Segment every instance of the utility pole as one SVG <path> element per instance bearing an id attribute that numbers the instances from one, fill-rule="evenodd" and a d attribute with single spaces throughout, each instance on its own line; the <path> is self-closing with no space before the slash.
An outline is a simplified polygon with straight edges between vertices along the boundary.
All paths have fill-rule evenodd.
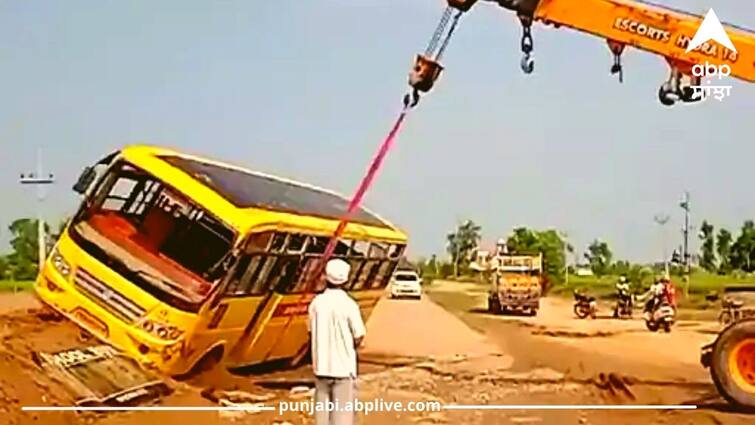
<path id="1" fill-rule="evenodd" d="M 682 260 L 684 264 L 684 284 L 685 297 L 688 297 L 689 293 L 690 277 L 690 256 L 689 252 L 690 214 L 690 199 L 689 192 L 685 190 L 681 203 L 680 201 L 680 206 L 685 212 L 683 231 L 683 237 Z"/>
<path id="2" fill-rule="evenodd" d="M 680 206 L 685 212 L 684 225 L 682 229 L 683 235 L 683 247 L 682 252 L 685 271 L 688 274 L 690 270 L 689 238 L 690 228 L 690 199 L 689 192 L 685 191 Z"/>
<path id="3" fill-rule="evenodd" d="M 38 228 L 37 233 L 39 271 L 41 271 L 44 265 L 46 257 L 46 237 L 45 226 L 43 217 L 45 193 L 44 186 L 54 183 L 55 179 L 53 174 L 44 172 L 42 160 L 41 149 L 37 149 L 36 171 L 26 174 L 21 174 L 19 181 L 21 184 L 32 185 L 36 186 L 38 204 L 37 217 L 37 224 Z"/>
<path id="4" fill-rule="evenodd" d="M 661 226 L 662 246 L 663 253 L 664 269 L 665 275 L 669 275 L 669 265 L 667 247 L 667 240 L 665 228 L 665 224 L 669 221 L 670 217 L 669 215 L 661 213 L 654 216 L 654 221 Z"/>

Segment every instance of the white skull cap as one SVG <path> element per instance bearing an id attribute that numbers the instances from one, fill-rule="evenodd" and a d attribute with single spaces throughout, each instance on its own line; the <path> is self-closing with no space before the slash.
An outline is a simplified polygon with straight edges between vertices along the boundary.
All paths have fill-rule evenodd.
<path id="1" fill-rule="evenodd" d="M 327 281 L 334 285 L 342 285 L 348 281 L 351 267 L 347 262 L 341 259 L 332 259 L 327 262 L 325 273 Z"/>

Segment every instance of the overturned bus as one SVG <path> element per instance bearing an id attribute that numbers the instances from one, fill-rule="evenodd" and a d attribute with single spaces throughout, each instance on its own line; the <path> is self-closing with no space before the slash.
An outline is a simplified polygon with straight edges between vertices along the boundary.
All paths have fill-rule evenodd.
<path id="1" fill-rule="evenodd" d="M 43 302 L 96 337 L 112 345 L 139 361 L 172 375 L 183 374 L 221 362 L 230 367 L 251 365 L 271 361 L 295 361 L 304 357 L 308 340 L 306 324 L 308 302 L 325 283 L 311 279 L 349 201 L 341 196 L 316 187 L 161 148 L 135 145 L 111 154 L 83 172 L 74 189 L 84 196 L 82 203 L 52 251 L 35 284 L 36 293 Z M 347 288 L 359 305 L 366 319 L 384 291 L 408 241 L 404 233 L 371 211 L 361 208 L 354 214 L 333 254 L 351 263 L 352 269 Z"/>

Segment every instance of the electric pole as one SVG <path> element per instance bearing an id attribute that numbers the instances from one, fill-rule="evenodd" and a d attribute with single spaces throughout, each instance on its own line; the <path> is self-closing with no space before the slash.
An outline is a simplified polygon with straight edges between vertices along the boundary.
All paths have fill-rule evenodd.
<path id="1" fill-rule="evenodd" d="M 690 214 L 690 199 L 689 192 L 685 191 L 680 206 L 685 212 L 684 225 L 682 229 L 683 235 L 683 247 L 682 251 L 684 267 L 687 274 L 690 272 L 690 256 L 689 252 Z"/>
<path id="2" fill-rule="evenodd" d="M 661 229 L 663 256 L 664 269 L 665 275 L 669 275 L 669 267 L 667 247 L 667 240 L 665 228 L 665 224 L 670 220 L 670 216 L 666 214 L 658 214 L 653 217 L 655 222 L 660 225 Z"/>
<path id="3" fill-rule="evenodd" d="M 36 187 L 38 204 L 37 217 L 37 224 L 38 228 L 37 232 L 38 254 L 38 263 L 39 271 L 42 271 L 46 257 L 46 237 L 45 226 L 43 218 L 45 191 L 44 186 L 54 183 L 55 179 L 53 174 L 44 172 L 43 168 L 41 150 L 37 150 L 36 171 L 26 174 L 21 174 L 19 181 L 22 184 L 34 185 Z"/>
<path id="4" fill-rule="evenodd" d="M 690 218 L 690 199 L 689 192 L 685 190 L 682 200 L 679 205 L 683 209 L 685 214 L 684 219 L 684 224 L 682 230 L 683 234 L 682 259 L 684 266 L 684 293 L 687 298 L 689 294 L 690 276 L 690 259 L 689 248 Z"/>

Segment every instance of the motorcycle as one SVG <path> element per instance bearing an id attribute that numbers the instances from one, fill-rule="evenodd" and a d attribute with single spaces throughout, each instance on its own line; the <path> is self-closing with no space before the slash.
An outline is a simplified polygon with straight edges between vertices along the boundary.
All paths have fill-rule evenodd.
<path id="1" fill-rule="evenodd" d="M 578 292 L 574 292 L 575 303 L 573 309 L 576 316 L 581 319 L 589 317 L 595 320 L 597 311 L 597 306 L 596 297 L 588 296 Z"/>
<path id="2" fill-rule="evenodd" d="M 673 306 L 667 302 L 661 302 L 651 313 L 646 313 L 644 318 L 647 329 L 654 333 L 661 328 L 667 333 L 671 331 L 671 327 L 675 320 L 675 314 L 676 312 Z"/>
<path id="3" fill-rule="evenodd" d="M 619 291 L 617 301 L 614 308 L 614 312 L 613 317 L 616 318 L 626 319 L 631 318 L 633 313 L 634 295 L 625 291 Z"/>
<path id="4" fill-rule="evenodd" d="M 744 317 L 743 310 L 744 302 L 740 300 L 733 299 L 728 297 L 722 299 L 722 310 L 718 318 L 720 324 L 725 326 Z"/>

